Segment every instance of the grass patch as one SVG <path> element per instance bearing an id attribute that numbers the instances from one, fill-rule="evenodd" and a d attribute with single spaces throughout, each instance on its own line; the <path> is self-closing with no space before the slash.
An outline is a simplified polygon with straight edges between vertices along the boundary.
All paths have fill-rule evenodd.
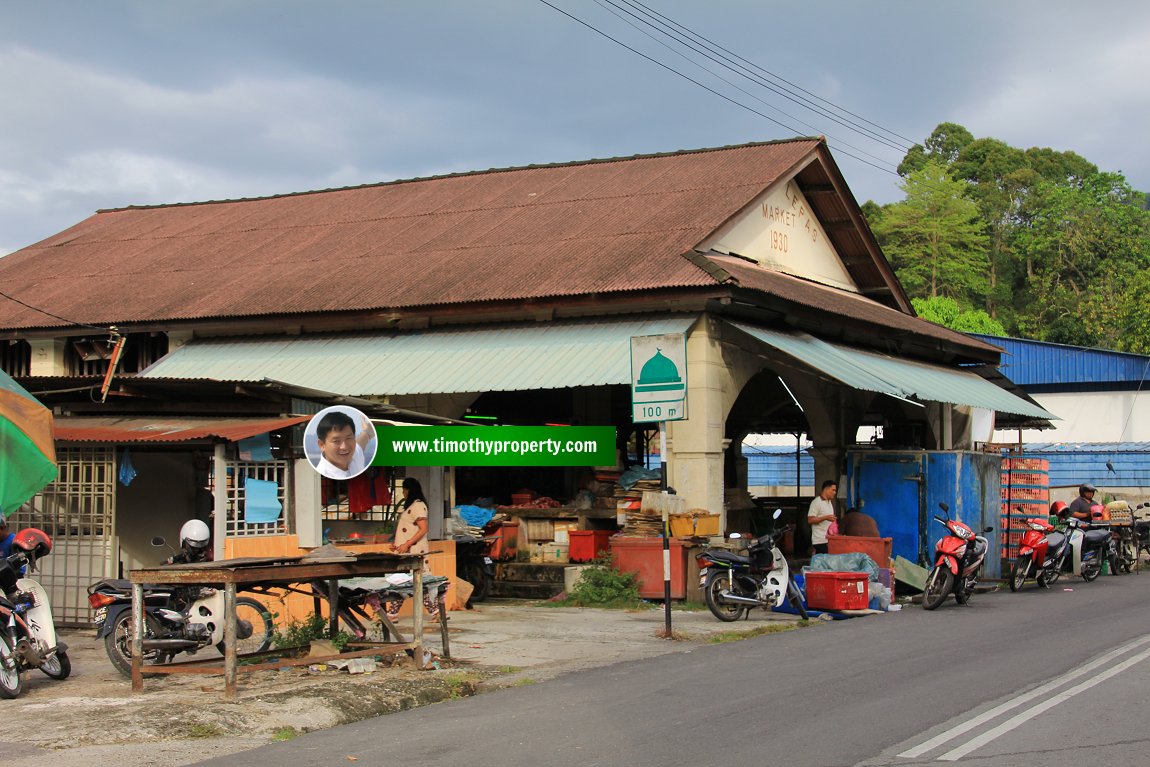
<path id="1" fill-rule="evenodd" d="M 305 646 L 318 639 L 329 639 L 339 652 L 343 652 L 347 644 L 352 640 L 353 636 L 344 630 L 337 631 L 334 636 L 329 636 L 329 621 L 321 615 L 313 614 L 304 620 L 293 620 L 276 629 L 272 635 L 272 646 L 277 649 L 290 648 Z"/>
<path id="2" fill-rule="evenodd" d="M 505 673 L 509 674 L 518 672 L 520 670 L 518 667 L 507 665 L 498 668 L 497 670 L 501 673 Z"/>
<path id="3" fill-rule="evenodd" d="M 743 640 L 759 636 L 795 630 L 810 625 L 809 621 L 801 621 L 797 622 L 788 622 L 772 623 L 755 627 L 755 628 L 743 631 L 728 631 L 713 635 L 707 640 L 711 644 L 717 644 Z"/>
<path id="4" fill-rule="evenodd" d="M 188 738 L 204 739 L 209 738 L 215 738 L 224 735 L 224 730 L 219 725 L 208 723 L 193 723 L 188 726 L 187 731 Z"/>
<path id="5" fill-rule="evenodd" d="M 521 687 L 528 686 L 532 684 L 536 683 L 536 680 L 529 678 L 521 678 L 514 681 L 514 683 L 510 686 L 515 687 Z"/>
<path id="6" fill-rule="evenodd" d="M 475 694 L 477 684 L 482 678 L 481 676 L 473 673 L 465 672 L 459 672 L 445 676 L 445 681 L 448 687 L 450 699 L 458 699 Z"/>
<path id="7" fill-rule="evenodd" d="M 301 732 L 290 726 L 285 726 L 275 731 L 272 736 L 272 740 L 276 742 L 280 742 L 292 740 L 302 734 Z"/>
<path id="8" fill-rule="evenodd" d="M 623 573 L 614 568 L 610 559 L 598 559 L 584 569 L 578 582 L 565 599 L 547 602 L 548 606 L 593 607 L 609 609 L 638 610 L 652 609 L 653 605 L 640 597 L 638 589 L 637 578 L 634 573 Z"/>

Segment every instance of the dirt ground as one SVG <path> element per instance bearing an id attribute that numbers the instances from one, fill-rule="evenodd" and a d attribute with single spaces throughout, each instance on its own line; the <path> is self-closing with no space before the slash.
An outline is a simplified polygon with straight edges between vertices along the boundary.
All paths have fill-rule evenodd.
<path id="1" fill-rule="evenodd" d="M 371 673 L 354 675 L 329 668 L 318 672 L 302 667 L 240 673 L 238 700 L 224 701 L 222 676 L 178 674 L 146 678 L 143 692 L 133 694 L 130 683 L 112 667 L 92 630 L 63 631 L 74 669 L 69 679 L 55 682 L 36 670 L 26 674 L 24 692 L 17 700 L 0 700 L 5 726 L 0 734 L 0 753 L 55 767 L 90 767 L 92 763 L 132 767 L 162 763 L 172 767 L 253 748 L 271 740 L 505 686 L 532 683 L 569 671 L 693 648 L 722 632 L 760 631 L 765 624 L 786 624 L 792 618 L 765 613 L 737 624 L 722 624 L 705 612 L 674 612 L 675 640 L 661 638 L 665 618 L 661 610 L 634 612 L 543 607 L 529 603 L 485 605 L 476 610 L 450 614 L 451 660 L 440 658 L 438 630 L 428 632 L 425 647 L 436 654 L 432 669 L 416 670 L 407 658 L 386 659 Z"/>

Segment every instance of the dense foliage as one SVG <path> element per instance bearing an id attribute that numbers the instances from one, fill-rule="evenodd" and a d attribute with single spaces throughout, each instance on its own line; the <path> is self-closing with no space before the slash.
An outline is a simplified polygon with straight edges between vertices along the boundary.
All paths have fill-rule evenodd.
<path id="1" fill-rule="evenodd" d="M 862 209 L 920 316 L 958 330 L 1023 336 L 1039 340 L 1150 353 L 1150 309 L 1140 301 L 1150 287 L 1150 216 L 1145 195 L 1132 189 L 1121 174 L 1104 172 L 1077 154 L 1044 148 L 1019 149 L 993 138 L 976 138 L 963 126 L 942 122 L 925 142 L 909 150 L 899 167 L 905 199 L 882 207 L 869 202 Z"/>

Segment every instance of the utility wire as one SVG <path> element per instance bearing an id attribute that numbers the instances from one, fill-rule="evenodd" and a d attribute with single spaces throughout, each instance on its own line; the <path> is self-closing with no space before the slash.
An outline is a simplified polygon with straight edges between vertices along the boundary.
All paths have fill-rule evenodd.
<path id="1" fill-rule="evenodd" d="M 595 0 L 596 3 L 660 45 L 747 96 L 817 132 L 821 132 L 819 128 L 787 113 L 714 71 L 692 59 L 687 55 L 651 34 L 606 5 L 605 4 L 619 8 L 613 0 Z M 688 47 L 714 62 L 759 85 L 787 98 L 786 94 L 774 87 L 769 83 L 749 76 L 744 72 L 737 70 L 702 51 L 687 42 Z M 888 160 L 873 154 L 864 149 L 829 134 L 825 134 L 827 138 L 867 156 L 881 163 L 887 163 Z M 825 114 L 823 115 L 851 130 L 851 126 L 837 119 L 833 115 Z M 890 148 L 902 150 L 901 148 L 891 144 L 887 144 Z M 633 18 L 638 18 L 624 10 L 622 11 Z M 637 19 L 650 27 L 650 22 Z"/>
<path id="2" fill-rule="evenodd" d="M 114 334 L 118 332 L 114 326 L 99 326 L 73 321 L 27 303 L 4 292 L 0 291 L 0 297 L 5 298 L 32 310 L 74 326 L 89 328 Z"/>
<path id="3" fill-rule="evenodd" d="M 869 120 L 811 92 L 792 82 L 754 63 L 734 52 L 678 23 L 666 16 L 636 0 L 623 0 L 634 6 L 637 6 L 658 17 L 712 48 L 730 55 L 739 61 L 775 80 L 783 83 L 840 112 L 856 119 L 904 142 L 904 149 L 908 149 L 919 142 L 913 140 Z"/>
<path id="4" fill-rule="evenodd" d="M 741 108 L 757 115 L 789 131 L 797 136 L 802 136 L 802 132 L 764 113 L 738 101 L 671 67 L 615 38 L 590 24 L 545 0 L 538 0 L 543 4 L 562 14 L 622 47 L 680 77 Z M 849 152 L 839 149 L 840 153 L 883 172 L 898 176 L 897 172 L 886 167 L 882 167 Z"/>
<path id="5" fill-rule="evenodd" d="M 770 81 L 727 56 L 714 50 L 714 45 L 704 38 L 669 20 L 673 27 L 659 20 L 654 23 L 638 16 L 629 9 L 621 7 L 615 0 L 604 0 L 609 4 L 657 31 L 742 77 L 801 107 L 833 121 L 837 124 L 868 139 L 905 154 L 909 148 L 858 124 L 837 115 L 808 99 Z M 701 49 L 690 39 L 684 37 L 677 28 L 685 30 L 686 34 L 700 40 L 705 49 Z M 633 0 L 621 0 L 624 2 L 647 9 Z M 655 23 L 670 30 L 669 32 L 659 28 Z M 602 6 L 601 0 L 595 1 Z M 684 54 L 678 54 L 689 60 Z M 768 72 L 771 77 L 777 77 Z M 841 139 L 835 139 L 845 144 Z M 661 14 L 654 14 L 662 18 Z"/>

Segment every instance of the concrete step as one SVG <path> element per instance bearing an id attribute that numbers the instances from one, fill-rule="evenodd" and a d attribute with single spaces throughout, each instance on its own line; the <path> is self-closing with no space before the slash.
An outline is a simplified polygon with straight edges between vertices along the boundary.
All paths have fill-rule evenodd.
<path id="1" fill-rule="evenodd" d="M 496 581 L 520 581 L 524 582 L 557 583 L 562 591 L 564 579 L 564 568 L 569 565 L 562 563 L 541 563 L 501 562 L 496 565 Z"/>
<path id="2" fill-rule="evenodd" d="M 542 600 L 549 599 L 564 591 L 564 583 L 550 583 L 526 581 L 504 581 L 493 582 L 491 596 L 505 598 Z"/>

